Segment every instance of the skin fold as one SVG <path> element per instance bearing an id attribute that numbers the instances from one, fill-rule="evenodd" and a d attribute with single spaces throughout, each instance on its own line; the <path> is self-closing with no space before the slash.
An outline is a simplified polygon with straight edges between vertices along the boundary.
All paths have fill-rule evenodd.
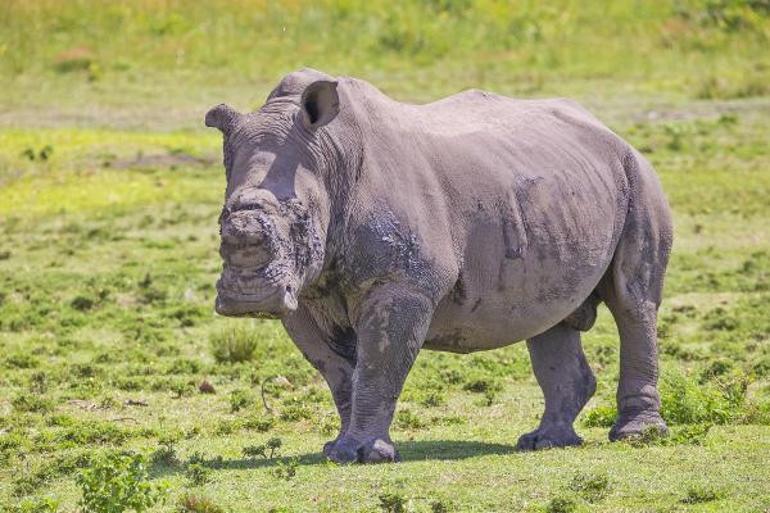
<path id="1" fill-rule="evenodd" d="M 341 433 L 324 447 L 325 456 L 337 462 L 397 461 L 399 456 L 388 434 L 396 403 L 410 368 L 422 348 L 465 353 L 493 349 L 526 339 L 535 374 L 546 401 L 540 427 L 518 439 L 518 447 L 525 450 L 581 444 L 572 424 L 594 391 L 595 380 L 581 348 L 580 333 L 592 327 L 598 303 L 606 303 L 617 324 L 620 341 L 620 376 L 617 394 L 619 416 L 609 435 L 612 440 L 634 436 L 651 427 L 666 431 L 659 413 L 656 319 L 672 238 L 671 213 L 654 170 L 640 154 L 580 106 L 568 100 L 518 100 L 472 89 L 423 106 L 393 101 L 367 82 L 306 69 L 285 76 L 258 111 L 243 115 L 223 104 L 209 110 L 205 124 L 222 130 L 227 184 L 221 221 L 223 272 L 217 286 L 216 309 L 221 315 L 279 317 L 296 346 L 328 382 L 341 419 Z"/>

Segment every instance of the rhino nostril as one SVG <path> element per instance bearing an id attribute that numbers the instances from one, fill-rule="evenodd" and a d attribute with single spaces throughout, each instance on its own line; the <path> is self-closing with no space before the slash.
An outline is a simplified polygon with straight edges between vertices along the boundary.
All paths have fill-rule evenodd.
<path id="1" fill-rule="evenodd" d="M 235 245 L 261 245 L 266 241 L 267 237 L 265 221 L 256 214 L 252 212 L 244 211 L 239 211 L 231 214 L 221 223 L 221 236 L 224 243 Z"/>

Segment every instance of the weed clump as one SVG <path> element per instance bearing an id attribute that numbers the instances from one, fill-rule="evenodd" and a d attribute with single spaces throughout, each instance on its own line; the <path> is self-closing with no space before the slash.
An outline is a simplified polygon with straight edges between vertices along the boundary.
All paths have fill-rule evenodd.
<path id="1" fill-rule="evenodd" d="M 379 505 L 381 510 L 386 513 L 406 513 L 407 500 L 403 495 L 393 492 L 387 492 L 379 495 Z"/>
<path id="2" fill-rule="evenodd" d="M 193 486 L 200 486 L 209 482 L 212 480 L 211 469 L 205 466 L 201 463 L 189 463 L 185 471 L 185 475 L 189 482 Z"/>
<path id="3" fill-rule="evenodd" d="M 607 428 L 612 427 L 617 416 L 617 410 L 615 406 L 609 405 L 600 405 L 585 413 L 583 419 L 583 425 L 587 427 L 600 427 Z"/>
<path id="4" fill-rule="evenodd" d="M 0 504 L 0 510 L 10 513 L 57 513 L 59 510 L 59 501 L 50 497 L 44 497 L 42 498 L 37 498 L 25 499 L 13 506 L 9 506 L 7 510 L 2 508 L 3 504 Z"/>
<path id="5" fill-rule="evenodd" d="M 402 429 L 420 429 L 425 427 L 426 425 L 425 421 L 412 411 L 407 409 L 403 409 L 398 412 L 396 416 L 396 425 Z"/>
<path id="6" fill-rule="evenodd" d="M 167 485 L 149 482 L 144 456 L 130 453 L 107 452 L 94 458 L 90 466 L 79 473 L 76 480 L 83 494 L 79 505 L 84 513 L 121 513 L 128 510 L 140 513 L 148 510 L 165 498 Z"/>
<path id="7" fill-rule="evenodd" d="M 176 451 L 176 445 L 179 440 L 179 436 L 176 434 L 171 434 L 160 437 L 159 442 L 159 447 L 151 454 L 151 460 L 153 464 L 171 467 L 178 465 L 179 461 Z"/>
<path id="8" fill-rule="evenodd" d="M 685 504 L 696 504 L 715 501 L 725 497 L 725 492 L 714 487 L 701 485 L 692 485 L 687 490 L 685 497 L 680 501 Z"/>
<path id="9" fill-rule="evenodd" d="M 667 373 L 661 383 L 661 415 L 670 425 L 723 425 L 731 423 L 744 423 L 750 420 L 762 419 L 762 406 L 747 401 L 748 379 L 745 375 L 728 372 L 733 367 L 720 363 L 712 363 L 696 380 L 681 373 L 673 372 Z M 584 414 L 583 423 L 586 427 L 611 427 L 617 415 L 615 405 L 601 405 Z"/>
<path id="10" fill-rule="evenodd" d="M 230 404 L 231 412 L 234 413 L 252 406 L 255 402 L 255 397 L 249 390 L 237 389 L 230 393 Z"/>
<path id="11" fill-rule="evenodd" d="M 187 493 L 180 498 L 177 509 L 178 513 L 225 513 L 226 510 L 215 503 L 209 498 L 190 493 Z"/>
<path id="12" fill-rule="evenodd" d="M 610 489 L 610 480 L 606 473 L 577 473 L 567 487 L 572 491 L 576 493 L 589 503 L 597 502 L 605 498 Z"/>
<path id="13" fill-rule="evenodd" d="M 576 513 L 578 506 L 577 502 L 573 499 L 568 497 L 555 497 L 549 501 L 546 507 L 546 513 Z"/>
<path id="14" fill-rule="evenodd" d="M 254 358 L 257 347 L 257 340 L 254 334 L 247 329 L 242 327 L 232 327 L 215 334 L 210 337 L 210 343 L 213 356 L 218 363 L 236 364 L 250 361 Z"/>
<path id="15" fill-rule="evenodd" d="M 44 397 L 27 394 L 22 394 L 17 396 L 12 400 L 12 404 L 15 410 L 22 412 L 46 413 L 50 412 L 54 409 L 54 405 L 52 401 Z"/>
<path id="16" fill-rule="evenodd" d="M 299 463 L 299 459 L 295 457 L 289 459 L 285 461 L 279 461 L 277 466 L 273 469 L 272 473 L 274 477 L 288 481 L 295 477 Z"/>

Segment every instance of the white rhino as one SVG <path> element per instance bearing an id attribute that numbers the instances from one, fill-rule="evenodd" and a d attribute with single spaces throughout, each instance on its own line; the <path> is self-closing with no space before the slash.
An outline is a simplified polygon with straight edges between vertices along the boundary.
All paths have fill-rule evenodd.
<path id="1" fill-rule="evenodd" d="M 595 391 L 595 380 L 581 347 L 580 333 L 593 326 L 597 303 L 604 301 L 612 313 L 620 334 L 620 375 L 617 396 L 619 416 L 609 435 L 613 440 L 638 434 L 649 427 L 667 430 L 659 412 L 656 318 L 672 237 L 670 211 L 655 172 L 644 157 L 580 106 L 569 100 L 519 100 L 473 89 L 423 106 L 396 102 L 365 81 L 303 69 L 285 76 L 258 111 L 243 115 L 222 104 L 206 114 L 206 124 L 222 130 L 227 177 L 226 200 L 220 219 L 223 272 L 218 284 L 217 311 L 226 316 L 278 316 L 295 344 L 328 382 L 341 418 L 340 436 L 325 445 L 324 454 L 338 462 L 394 461 L 399 458 L 388 433 L 396 403 L 410 368 L 422 348 L 463 353 L 491 349 L 526 339 L 534 370 L 546 401 L 540 427 L 518 439 L 519 449 L 534 449 L 580 444 L 572 422 Z"/>

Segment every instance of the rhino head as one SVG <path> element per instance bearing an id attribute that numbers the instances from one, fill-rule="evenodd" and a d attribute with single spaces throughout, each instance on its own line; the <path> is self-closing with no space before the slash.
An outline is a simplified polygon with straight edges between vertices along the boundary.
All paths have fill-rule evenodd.
<path id="1" fill-rule="evenodd" d="M 224 137 L 223 152 L 227 181 L 224 205 L 219 219 L 221 239 L 220 252 L 223 262 L 223 270 L 217 284 L 216 312 L 228 316 L 280 317 L 296 309 L 302 288 L 319 276 L 325 257 L 325 241 L 331 215 L 329 194 L 326 185 L 330 164 L 323 142 L 322 128 L 336 116 L 339 110 L 336 81 L 317 72 L 306 72 L 291 80 L 285 79 L 271 94 L 264 106 L 254 113 L 242 114 L 224 104 L 214 107 L 206 115 L 205 124 L 220 129 Z"/>

